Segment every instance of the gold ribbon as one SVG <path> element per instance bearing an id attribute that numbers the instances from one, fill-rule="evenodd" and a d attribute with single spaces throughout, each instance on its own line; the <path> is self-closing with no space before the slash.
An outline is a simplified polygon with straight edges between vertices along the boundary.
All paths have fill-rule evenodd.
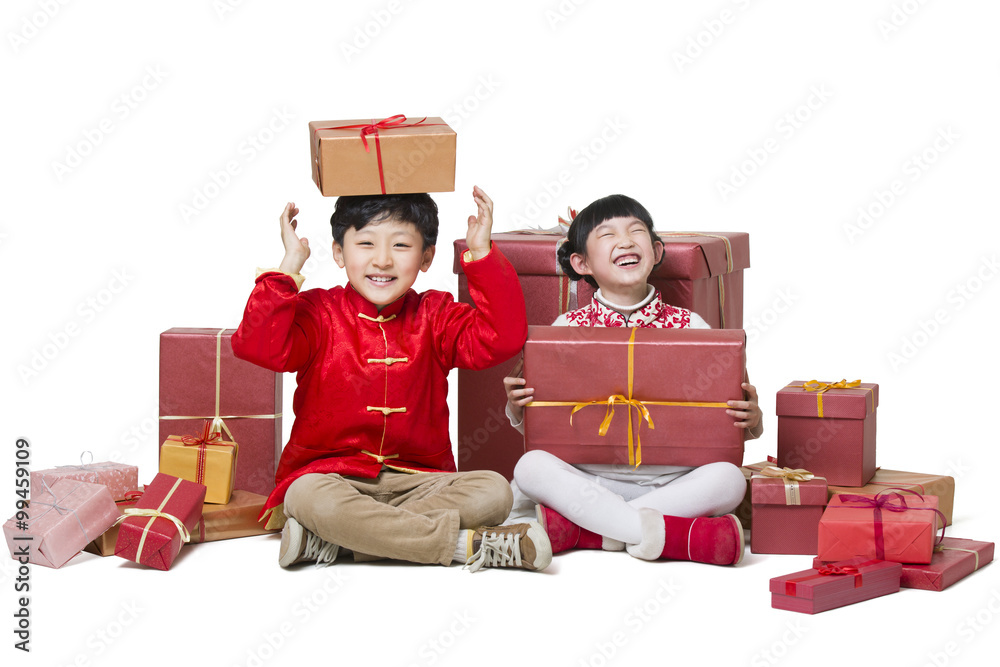
<path id="1" fill-rule="evenodd" d="M 236 442 L 235 438 L 224 421 L 226 419 L 276 419 L 282 417 L 282 413 L 249 415 L 220 415 L 221 378 L 221 345 L 222 337 L 226 329 L 224 328 L 216 334 L 216 362 L 215 385 L 215 408 L 214 415 L 189 415 L 159 416 L 159 420 L 179 420 L 212 419 L 211 432 L 224 431 L 230 440 Z"/>
<path id="2" fill-rule="evenodd" d="M 574 414 L 585 407 L 607 404 L 606 414 L 598 430 L 598 434 L 605 437 L 614 415 L 615 404 L 625 404 L 628 411 L 628 442 L 629 464 L 637 468 L 641 463 L 641 442 L 638 429 L 635 433 L 633 445 L 633 431 L 631 409 L 635 407 L 640 417 L 640 427 L 644 419 L 652 430 L 654 425 L 646 405 L 696 407 L 728 408 L 728 403 L 722 402 L 643 401 L 633 397 L 634 365 L 634 343 L 637 329 L 633 327 L 628 344 L 628 396 L 618 394 L 610 396 L 605 400 L 577 402 L 573 401 L 532 401 L 525 406 L 546 407 L 573 406 L 570 416 L 570 425 Z"/>
<path id="3" fill-rule="evenodd" d="M 814 479 L 826 481 L 824 477 L 818 477 L 806 469 L 792 469 L 787 467 L 779 468 L 775 466 L 766 466 L 761 470 L 759 475 L 752 475 L 750 479 L 784 479 L 785 505 L 794 506 L 801 505 L 801 498 L 799 486 L 799 482 L 807 482 Z"/>
<path id="4" fill-rule="evenodd" d="M 871 388 L 860 387 L 861 381 L 857 380 L 850 382 L 843 379 L 840 382 L 828 383 L 811 380 L 800 385 L 788 385 L 788 387 L 797 387 L 802 388 L 807 392 L 816 392 L 817 400 L 817 412 L 819 418 L 824 418 L 823 397 L 823 393 L 833 389 L 860 389 L 871 393 L 872 399 L 872 412 L 874 412 L 874 393 Z"/>
<path id="5" fill-rule="evenodd" d="M 936 546 L 934 551 L 938 552 L 948 550 L 962 551 L 973 554 L 975 558 L 975 562 L 974 571 L 979 570 L 979 553 L 974 550 L 955 547 Z"/>
<path id="6" fill-rule="evenodd" d="M 143 529 L 136 555 L 136 562 L 141 562 L 141 555 L 148 532 L 156 518 L 163 518 L 172 521 L 178 528 L 181 538 L 185 543 L 190 541 L 190 533 L 184 524 L 175 516 L 162 511 L 175 491 L 184 480 L 177 478 L 175 482 L 160 504 L 156 509 L 150 509 L 128 508 L 124 510 L 122 516 L 116 520 L 116 525 L 131 516 L 146 516 L 150 517 Z"/>

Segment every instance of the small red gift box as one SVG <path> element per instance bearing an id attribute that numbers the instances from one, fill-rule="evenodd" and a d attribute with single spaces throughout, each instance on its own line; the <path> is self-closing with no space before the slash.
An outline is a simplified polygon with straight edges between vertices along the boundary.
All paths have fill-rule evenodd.
<path id="1" fill-rule="evenodd" d="M 224 440 L 239 443 L 239 459 L 233 487 L 265 495 L 272 491 L 282 444 L 282 375 L 236 358 L 231 347 L 232 329 L 175 328 L 163 332 L 160 337 L 159 388 L 160 427 L 158 440 L 163 444 L 173 433 L 192 434 L 203 432 L 204 419 L 213 420 L 211 430 L 222 432 Z"/>
<path id="2" fill-rule="evenodd" d="M 878 402 L 878 384 L 842 381 L 834 383 L 795 381 L 776 393 L 776 412 L 778 416 L 778 449 L 777 464 L 783 467 L 806 468 L 827 479 L 828 484 L 857 487 L 865 485 L 875 473 L 876 413 Z"/>
<path id="3" fill-rule="evenodd" d="M 25 556 L 28 562 L 58 569 L 79 552 L 91 541 L 108 529 L 118 517 L 118 510 L 107 486 L 63 478 L 51 485 L 44 484 L 38 489 L 33 489 L 33 496 L 27 509 L 20 511 L 3 525 L 3 530 L 12 558 L 20 561 Z"/>
<path id="4" fill-rule="evenodd" d="M 812 614 L 852 604 L 900 591 L 901 564 L 859 557 L 770 579 L 773 608 Z"/>
<path id="5" fill-rule="evenodd" d="M 33 495 L 42 490 L 42 479 L 51 486 L 59 479 L 71 479 L 106 486 L 111 493 L 113 500 L 117 501 L 125 498 L 138 488 L 138 468 L 133 465 L 112 462 L 84 463 L 82 454 L 80 465 L 66 465 L 44 470 L 32 471 L 30 477 L 30 482 Z"/>
<path id="6" fill-rule="evenodd" d="M 937 496 L 938 500 L 938 508 L 946 518 L 946 525 L 951 525 L 953 512 L 955 489 L 954 477 L 943 475 L 918 473 L 878 468 L 869 482 L 861 487 L 829 485 L 828 490 L 830 497 L 836 494 L 876 494 L 890 488 L 903 489 L 923 495 Z"/>
<path id="7" fill-rule="evenodd" d="M 664 260 L 648 279 L 660 293 L 665 303 L 695 311 L 714 328 L 743 328 L 743 271 L 750 266 L 749 235 L 742 232 L 664 232 L 659 233 L 665 249 Z M 492 368 L 479 371 L 458 369 L 458 412 L 457 465 L 459 470 L 493 470 L 511 479 L 514 466 L 523 453 L 523 437 L 508 424 L 504 411 L 506 400 L 503 378 L 511 373 L 518 361 L 513 359 Z M 584 281 L 571 281 L 559 268 L 555 253 L 566 236 L 558 232 L 532 231 L 493 234 L 491 239 L 510 261 L 517 272 L 525 298 L 528 325 L 548 326 L 562 313 L 590 303 L 595 289 Z M 467 248 L 464 238 L 454 241 L 454 270 L 458 277 L 458 294 L 460 302 L 471 303 L 467 280 L 461 268 L 460 257 Z"/>
<path id="8" fill-rule="evenodd" d="M 901 587 L 937 591 L 941 591 L 992 561 L 995 543 L 945 537 L 935 549 L 930 564 L 902 564 Z M 814 559 L 813 566 L 818 567 L 825 564 L 818 557 Z"/>
<path id="9" fill-rule="evenodd" d="M 752 527 L 751 534 L 751 552 L 757 553 L 814 555 L 818 553 L 818 528 L 827 500 L 827 481 L 804 470 L 781 469 L 773 466 L 766 466 L 762 473 L 751 476 Z"/>
<path id="10" fill-rule="evenodd" d="M 324 196 L 393 194 L 400 193 L 454 192 L 457 134 L 441 118 L 433 117 L 410 119 L 398 114 L 381 120 L 371 119 L 327 121 L 313 121 L 309 123 L 313 179 Z"/>
<path id="11" fill-rule="evenodd" d="M 151 484 L 146 485 L 143 495 L 132 508 L 124 509 L 114 555 L 162 570 L 169 569 L 184 543 L 190 541 L 190 533 L 196 529 L 201 516 L 206 490 L 206 486 L 158 472 Z"/>
<path id="12" fill-rule="evenodd" d="M 728 400 L 743 400 L 742 383 L 745 372 L 745 335 L 742 330 L 636 329 L 570 327 L 530 327 L 524 355 L 525 378 L 535 390 L 533 401 L 525 407 L 525 450 L 546 450 L 568 463 L 697 466 L 723 460 L 740 466 L 743 454 L 743 432 L 733 427 L 733 418 L 726 414 Z"/>
<path id="13" fill-rule="evenodd" d="M 887 491 L 876 495 L 860 494 L 838 494 L 831 499 L 820 521 L 819 530 L 818 556 L 825 561 L 835 561 L 858 556 L 903 563 L 930 563 L 935 543 L 938 528 L 944 529 L 944 519 L 937 507 L 937 498 L 933 496 L 910 495 Z"/>

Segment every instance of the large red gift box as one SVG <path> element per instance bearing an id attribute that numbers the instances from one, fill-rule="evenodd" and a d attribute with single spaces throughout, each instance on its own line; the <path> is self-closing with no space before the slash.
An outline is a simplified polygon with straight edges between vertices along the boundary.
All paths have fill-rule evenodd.
<path id="1" fill-rule="evenodd" d="M 805 468 L 827 479 L 828 484 L 857 487 L 865 485 L 875 473 L 876 413 L 878 402 L 878 384 L 849 382 L 828 383 L 812 381 L 795 381 L 776 393 L 776 412 L 778 416 L 778 447 L 777 464 L 782 467 Z"/>
<path id="2" fill-rule="evenodd" d="M 71 479 L 106 486 L 111 493 L 113 500 L 118 501 L 123 499 L 138 488 L 138 470 L 137 466 L 114 462 L 84 463 L 81 455 L 81 465 L 73 465 L 59 466 L 49 469 L 32 471 L 30 475 L 32 493 L 43 490 L 42 480 L 51 485 L 60 479 Z"/>
<path id="3" fill-rule="evenodd" d="M 648 280 L 661 294 L 665 303 L 695 311 L 714 328 L 743 328 L 743 271 L 750 266 L 749 235 L 742 232 L 658 232 L 665 248 L 664 260 Z M 510 426 L 504 412 L 506 401 L 503 378 L 511 373 L 519 360 L 513 359 L 490 369 L 478 371 L 458 369 L 458 413 L 457 464 L 459 470 L 489 469 L 511 478 L 515 464 L 523 452 L 523 437 Z M 566 237 L 562 233 L 532 231 L 497 233 L 491 237 L 517 271 L 526 302 L 528 325 L 549 325 L 561 314 L 590 303 L 595 289 L 584 281 L 572 281 L 561 271 L 556 258 L 558 247 Z M 467 248 L 464 238 L 454 242 L 454 270 L 459 279 L 458 293 L 460 302 L 471 303 L 467 280 L 461 268 L 460 257 Z"/>
<path id="4" fill-rule="evenodd" d="M 904 494 L 888 491 L 878 494 L 838 494 L 831 499 L 820 521 L 819 530 L 818 556 L 825 561 L 835 561 L 858 556 L 903 563 L 931 563 L 938 528 L 944 528 L 944 520 L 938 509 L 937 497 Z"/>
<path id="5" fill-rule="evenodd" d="M 992 561 L 994 554 L 995 543 L 956 538 L 944 537 L 935 549 L 930 564 L 902 564 L 901 587 L 906 588 L 941 591 Z M 813 566 L 818 567 L 824 564 L 818 557 L 814 559 Z"/>
<path id="6" fill-rule="evenodd" d="M 161 570 L 169 570 L 184 543 L 190 541 L 192 532 L 196 530 L 202 513 L 206 490 L 206 486 L 161 473 L 157 473 L 151 484 L 146 486 L 142 496 L 133 507 L 124 510 L 115 549 L 115 555 Z"/>
<path id="7" fill-rule="evenodd" d="M 770 579 L 773 608 L 812 614 L 852 604 L 899 591 L 900 587 L 901 564 L 860 557 L 839 562 Z"/>
<path id="8" fill-rule="evenodd" d="M 740 466 L 743 454 L 743 432 L 733 427 L 733 418 L 726 414 L 727 400 L 741 400 L 745 365 L 745 333 L 741 330 L 649 329 L 596 328 L 531 326 L 525 347 L 524 368 L 527 384 L 535 389 L 532 403 L 525 406 L 525 450 L 545 450 L 571 464 L 665 465 L 696 466 L 723 460 Z"/>
<path id="9" fill-rule="evenodd" d="M 763 468 L 763 474 L 754 474 L 751 478 L 752 524 L 751 537 L 751 552 L 756 553 L 814 555 L 818 553 L 818 528 L 827 500 L 827 484 L 825 479 L 815 476 L 804 470 L 779 469 L 773 466 Z"/>
<path id="10" fill-rule="evenodd" d="M 160 335 L 159 409 L 160 413 L 159 441 L 163 443 L 173 434 L 194 434 L 203 432 L 204 419 L 214 420 L 211 430 L 223 433 L 223 439 L 239 443 L 239 456 L 233 488 L 268 495 L 275 486 L 274 479 L 281 450 L 282 375 L 236 358 L 231 349 L 231 336 L 236 329 L 172 328 Z"/>
<path id="11" fill-rule="evenodd" d="M 119 513 L 111 494 L 106 486 L 69 479 L 62 479 L 33 490 L 31 502 L 27 509 L 21 510 L 3 525 L 3 530 L 12 557 L 18 560 L 25 554 L 28 562 L 58 569 L 79 552 L 92 540 L 103 533 L 114 523 Z"/>

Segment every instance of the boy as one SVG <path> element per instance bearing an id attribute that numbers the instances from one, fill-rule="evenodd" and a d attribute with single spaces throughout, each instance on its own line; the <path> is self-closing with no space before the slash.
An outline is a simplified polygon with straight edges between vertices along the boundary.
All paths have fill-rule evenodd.
<path id="1" fill-rule="evenodd" d="M 302 561 L 333 562 L 341 547 L 353 551 L 356 560 L 391 558 L 423 563 L 467 562 L 473 571 L 485 566 L 514 566 L 541 571 L 552 558 L 548 538 L 536 523 L 482 529 L 505 520 L 513 500 L 505 478 L 489 471 L 457 473 L 448 434 L 447 373 L 453 367 L 482 369 L 511 358 L 526 340 L 525 304 L 515 272 L 497 248 L 491 248 L 492 200 L 477 186 L 472 193 L 479 213 L 468 218 L 468 252 L 461 258 L 475 306 L 455 303 L 449 293 L 430 291 L 419 294 L 410 289 L 420 272 L 429 269 L 435 252 L 438 223 L 436 203 L 426 194 L 340 197 L 331 218 L 334 260 L 348 273 L 348 286 L 299 292 L 301 269 L 310 253 L 308 241 L 295 235 L 297 208 L 289 202 L 280 219 L 285 255 L 278 269 L 260 273 L 232 345 L 236 356 L 275 371 L 297 373 L 292 433 L 279 462 L 275 488 L 264 507 L 269 527 L 284 524 L 279 559 L 283 568 Z"/>

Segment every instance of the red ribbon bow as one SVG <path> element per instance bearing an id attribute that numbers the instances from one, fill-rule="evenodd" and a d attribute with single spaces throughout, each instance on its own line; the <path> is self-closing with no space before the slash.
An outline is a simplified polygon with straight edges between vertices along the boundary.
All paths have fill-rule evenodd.
<path id="1" fill-rule="evenodd" d="M 873 508 L 874 535 L 876 558 L 880 560 L 885 560 L 882 511 L 903 512 L 914 510 L 933 511 L 941 518 L 941 535 L 935 540 L 935 545 L 939 544 L 944 537 L 946 520 L 942 512 L 935 508 L 907 506 L 905 497 L 893 489 L 887 489 L 872 497 L 850 494 L 838 494 L 843 504 L 851 503 L 855 507 L 869 507 Z M 923 495 L 906 489 L 897 489 L 911 493 L 923 500 Z"/>
<path id="2" fill-rule="evenodd" d="M 217 445 L 230 446 L 232 445 L 221 440 L 222 434 L 218 431 L 211 431 L 211 420 L 205 420 L 203 432 L 201 436 L 182 436 L 181 440 L 184 446 L 199 446 L 196 468 L 196 482 L 204 485 L 206 450 L 207 445 Z"/>
<path id="3" fill-rule="evenodd" d="M 360 129 L 360 134 L 366 153 L 371 151 L 366 137 L 373 134 L 375 142 L 381 190 L 381 194 L 386 194 L 385 182 L 379 136 L 379 129 L 385 130 L 422 125 L 428 120 L 426 116 L 419 121 L 408 123 L 406 116 L 397 114 L 384 119 L 380 121 L 367 124 L 361 124 L 337 126 L 318 128 L 314 131 L 327 130 L 352 129 Z M 440 125 L 438 122 L 426 125 Z"/>
<path id="4" fill-rule="evenodd" d="M 828 576 L 855 575 L 859 573 L 859 569 L 855 566 L 824 565 L 817 569 L 820 576 Z"/>

